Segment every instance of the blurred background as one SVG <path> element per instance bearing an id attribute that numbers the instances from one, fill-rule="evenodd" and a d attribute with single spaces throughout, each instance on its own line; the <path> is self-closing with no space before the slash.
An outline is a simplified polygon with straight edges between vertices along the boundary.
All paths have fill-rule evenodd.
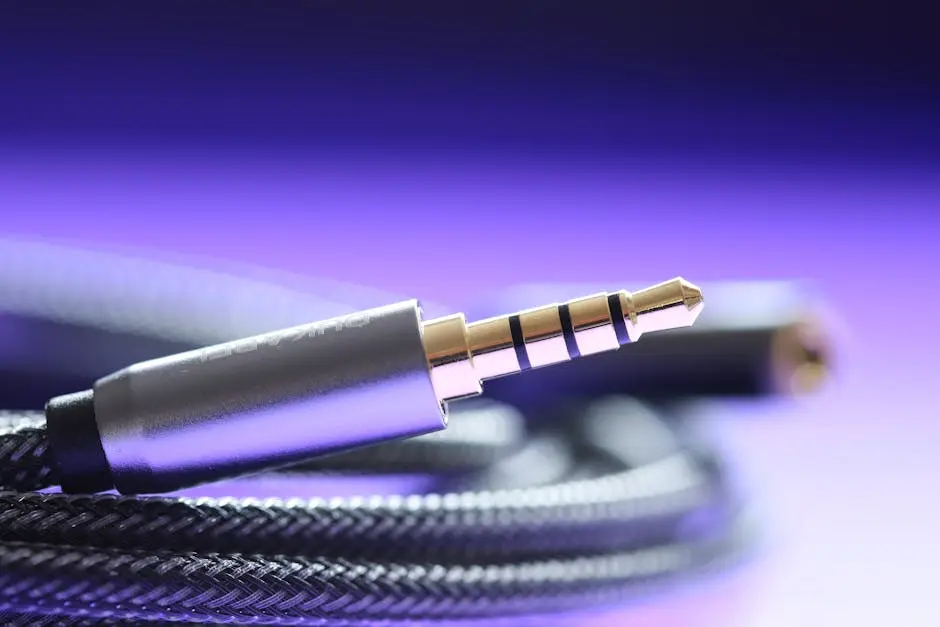
<path id="1" fill-rule="evenodd" d="M 540 282 L 634 284 L 681 275 L 697 283 L 734 279 L 806 279 L 830 306 L 837 367 L 820 394 L 777 402 L 727 404 L 715 425 L 772 527 L 770 547 L 754 562 L 704 584 L 603 614 L 572 618 L 577 624 L 750 625 L 936 624 L 940 610 L 931 597 L 940 513 L 935 494 L 938 462 L 936 288 L 940 215 L 940 39 L 927 9 L 914 3 L 790 2 L 769 7 L 742 2 L 231 2 L 3 6 L 0 29 L 0 234 L 236 271 L 244 263 L 365 286 L 471 310 L 514 284 Z"/>

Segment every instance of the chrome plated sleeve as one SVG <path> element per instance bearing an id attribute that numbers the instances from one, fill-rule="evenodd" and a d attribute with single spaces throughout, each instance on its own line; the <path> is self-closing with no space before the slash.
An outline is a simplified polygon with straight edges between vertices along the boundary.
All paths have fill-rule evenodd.
<path id="1" fill-rule="evenodd" d="M 137 364 L 99 380 L 94 387 L 94 415 L 116 490 L 125 494 L 167 492 L 226 477 L 236 476 L 380 441 L 418 435 L 442 429 L 446 423 L 446 406 L 438 401 L 430 381 L 418 302 L 409 301 Z"/>

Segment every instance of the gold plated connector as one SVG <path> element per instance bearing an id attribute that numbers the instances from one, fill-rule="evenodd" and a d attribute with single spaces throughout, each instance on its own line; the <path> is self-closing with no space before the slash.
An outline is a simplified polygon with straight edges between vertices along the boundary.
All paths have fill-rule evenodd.
<path id="1" fill-rule="evenodd" d="M 481 394 L 483 381 L 614 349 L 638 339 L 644 333 L 692 325 L 702 309 L 703 301 L 701 290 L 683 279 L 677 278 L 636 292 L 599 293 L 582 298 L 470 323 L 460 314 L 434 319 L 423 323 L 424 340 L 433 385 L 439 400 L 444 402 Z"/>
<path id="2" fill-rule="evenodd" d="M 771 381 L 772 389 L 779 394 L 803 395 L 817 391 L 827 379 L 831 368 L 830 348 L 821 324 L 816 320 L 808 318 L 797 323 L 785 326 L 775 333 L 772 340 Z"/>

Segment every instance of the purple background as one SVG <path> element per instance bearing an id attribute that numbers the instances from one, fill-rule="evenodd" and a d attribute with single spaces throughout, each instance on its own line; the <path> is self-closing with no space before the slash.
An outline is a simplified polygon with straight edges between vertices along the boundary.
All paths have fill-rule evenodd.
<path id="1" fill-rule="evenodd" d="M 940 559 L 938 489 L 940 435 L 936 314 L 940 188 L 937 123 L 927 20 L 853 8 L 851 14 L 798 2 L 774 17 L 720 2 L 709 11 L 637 8 L 632 15 L 542 8 L 534 20 L 522 8 L 494 10 L 373 7 L 370 20 L 325 4 L 313 15 L 290 3 L 273 10 L 236 2 L 223 12 L 209 4 L 181 14 L 68 12 L 27 15 L 2 41 L 11 48 L 0 71 L 0 206 L 3 235 L 20 235 L 219 267 L 246 262 L 360 284 L 464 307 L 489 291 L 519 282 L 686 278 L 692 280 L 802 278 L 813 279 L 838 314 L 838 370 L 826 391 L 809 399 L 734 407 L 716 423 L 773 526 L 765 554 L 731 575 L 613 612 L 571 618 L 573 624 L 707 625 L 765 627 L 800 625 L 938 624 L 934 566 Z"/>

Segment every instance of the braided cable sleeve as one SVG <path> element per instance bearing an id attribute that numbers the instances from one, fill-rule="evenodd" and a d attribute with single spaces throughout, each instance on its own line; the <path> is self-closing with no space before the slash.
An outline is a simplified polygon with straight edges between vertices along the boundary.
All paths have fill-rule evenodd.
<path id="1" fill-rule="evenodd" d="M 40 414 L 35 415 L 0 412 L 0 488 L 19 491 L 33 491 L 57 484 L 58 480 L 52 464 L 44 424 L 44 417 Z"/>
<path id="2" fill-rule="evenodd" d="M 218 624 L 319 625 L 483 617 L 565 609 L 620 599 L 636 584 L 714 564 L 733 555 L 741 543 L 734 508 L 723 505 L 721 480 L 678 446 L 646 464 L 632 465 L 626 452 L 616 465 L 617 451 L 606 441 L 590 455 L 591 441 L 583 437 L 578 468 L 597 467 L 587 479 L 572 471 L 562 481 L 522 488 L 421 495 L 291 501 L 241 499 L 133 498 L 105 495 L 68 495 L 30 491 L 52 482 L 42 430 L 33 417 L 9 421 L 0 439 L 5 493 L 0 493 L 0 608 L 13 624 L 31 617 L 53 624 L 135 624 L 168 621 Z M 428 460 L 429 442 L 421 442 L 421 455 Z M 713 524 L 689 524 L 707 515 Z M 400 457 L 407 457 L 407 446 L 398 445 Z M 625 402 L 618 410 L 628 412 L 633 405 Z"/>

